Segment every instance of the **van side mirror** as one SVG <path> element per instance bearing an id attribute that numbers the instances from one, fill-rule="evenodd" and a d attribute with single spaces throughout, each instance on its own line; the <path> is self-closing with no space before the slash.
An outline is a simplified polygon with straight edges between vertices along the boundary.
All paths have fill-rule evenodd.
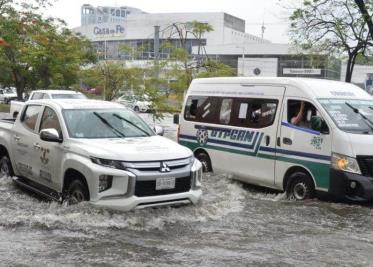
<path id="1" fill-rule="evenodd" d="M 51 142 L 55 142 L 62 143 L 63 140 L 62 139 L 59 135 L 58 131 L 56 129 L 52 128 L 47 128 L 49 129 L 44 129 L 40 131 L 40 139 L 44 141 Z"/>
<path id="2" fill-rule="evenodd" d="M 319 132 L 323 134 L 329 134 L 329 130 L 325 121 L 319 116 L 312 116 L 311 119 L 311 129 Z"/>
<path id="3" fill-rule="evenodd" d="M 173 123 L 175 124 L 179 124 L 179 118 L 180 120 L 179 115 L 180 114 L 174 114 L 173 117 Z"/>

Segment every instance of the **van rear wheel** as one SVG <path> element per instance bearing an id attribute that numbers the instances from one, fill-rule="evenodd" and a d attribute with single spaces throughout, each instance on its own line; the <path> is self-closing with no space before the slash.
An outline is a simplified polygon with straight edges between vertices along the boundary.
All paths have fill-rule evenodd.
<path id="1" fill-rule="evenodd" d="M 315 194 L 315 190 L 313 182 L 311 177 L 308 175 L 302 172 L 296 172 L 289 177 L 289 180 L 286 192 L 289 199 L 300 200 L 304 200 L 313 198 Z"/>
<path id="2" fill-rule="evenodd" d="M 210 159 L 207 153 L 203 152 L 200 152 L 196 154 L 196 158 L 201 162 L 203 168 L 203 172 L 211 172 L 212 170 L 211 160 Z"/>

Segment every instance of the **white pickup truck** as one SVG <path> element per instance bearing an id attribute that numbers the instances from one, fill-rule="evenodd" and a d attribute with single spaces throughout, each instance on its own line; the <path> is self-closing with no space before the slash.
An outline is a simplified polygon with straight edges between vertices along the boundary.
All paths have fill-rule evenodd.
<path id="1" fill-rule="evenodd" d="M 87 97 L 83 94 L 82 93 L 70 90 L 34 90 L 36 91 L 32 91 L 30 95 L 25 101 L 31 100 L 48 99 L 86 99 Z M 22 108 L 25 104 L 25 103 L 26 102 L 13 100 L 10 105 L 10 115 L 14 118 L 16 118 L 18 114 L 21 110 Z"/>
<path id="2" fill-rule="evenodd" d="M 47 99 L 49 100 L 31 100 L 26 103 L 16 120 L 0 120 L 0 170 L 3 175 L 11 176 L 17 184 L 56 200 L 74 203 L 89 201 L 95 205 L 124 211 L 136 208 L 174 204 L 196 203 L 201 196 L 202 165 L 193 155 L 191 150 L 155 133 L 136 113 L 117 103 L 89 100 Z"/>

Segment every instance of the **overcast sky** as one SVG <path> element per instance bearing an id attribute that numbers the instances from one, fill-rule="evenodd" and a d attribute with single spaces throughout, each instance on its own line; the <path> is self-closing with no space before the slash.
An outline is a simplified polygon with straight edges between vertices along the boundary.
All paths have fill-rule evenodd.
<path id="1" fill-rule="evenodd" d="M 281 6 L 281 0 L 212 0 L 208 1 L 200 0 L 185 0 L 183 1 L 171 0 L 83 0 L 56 0 L 54 6 L 46 11 L 44 15 L 58 17 L 66 21 L 69 27 L 76 27 L 80 26 L 80 8 L 82 4 L 90 4 L 94 6 L 129 6 L 138 8 L 149 13 L 184 12 L 225 12 L 243 19 L 246 21 L 246 32 L 259 36 L 261 35 L 261 29 L 263 21 L 266 28 L 264 38 L 273 42 L 282 43 L 288 42 L 288 37 L 287 35 L 289 23 L 285 10 Z"/>

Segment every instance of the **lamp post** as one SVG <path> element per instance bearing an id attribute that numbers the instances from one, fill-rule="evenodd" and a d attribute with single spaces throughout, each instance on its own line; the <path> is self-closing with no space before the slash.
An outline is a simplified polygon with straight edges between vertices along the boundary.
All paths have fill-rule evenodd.
<path id="1" fill-rule="evenodd" d="M 245 64 L 245 47 L 244 45 L 242 46 L 236 46 L 236 48 L 241 48 L 242 50 L 242 69 L 241 76 L 244 76 Z"/>

